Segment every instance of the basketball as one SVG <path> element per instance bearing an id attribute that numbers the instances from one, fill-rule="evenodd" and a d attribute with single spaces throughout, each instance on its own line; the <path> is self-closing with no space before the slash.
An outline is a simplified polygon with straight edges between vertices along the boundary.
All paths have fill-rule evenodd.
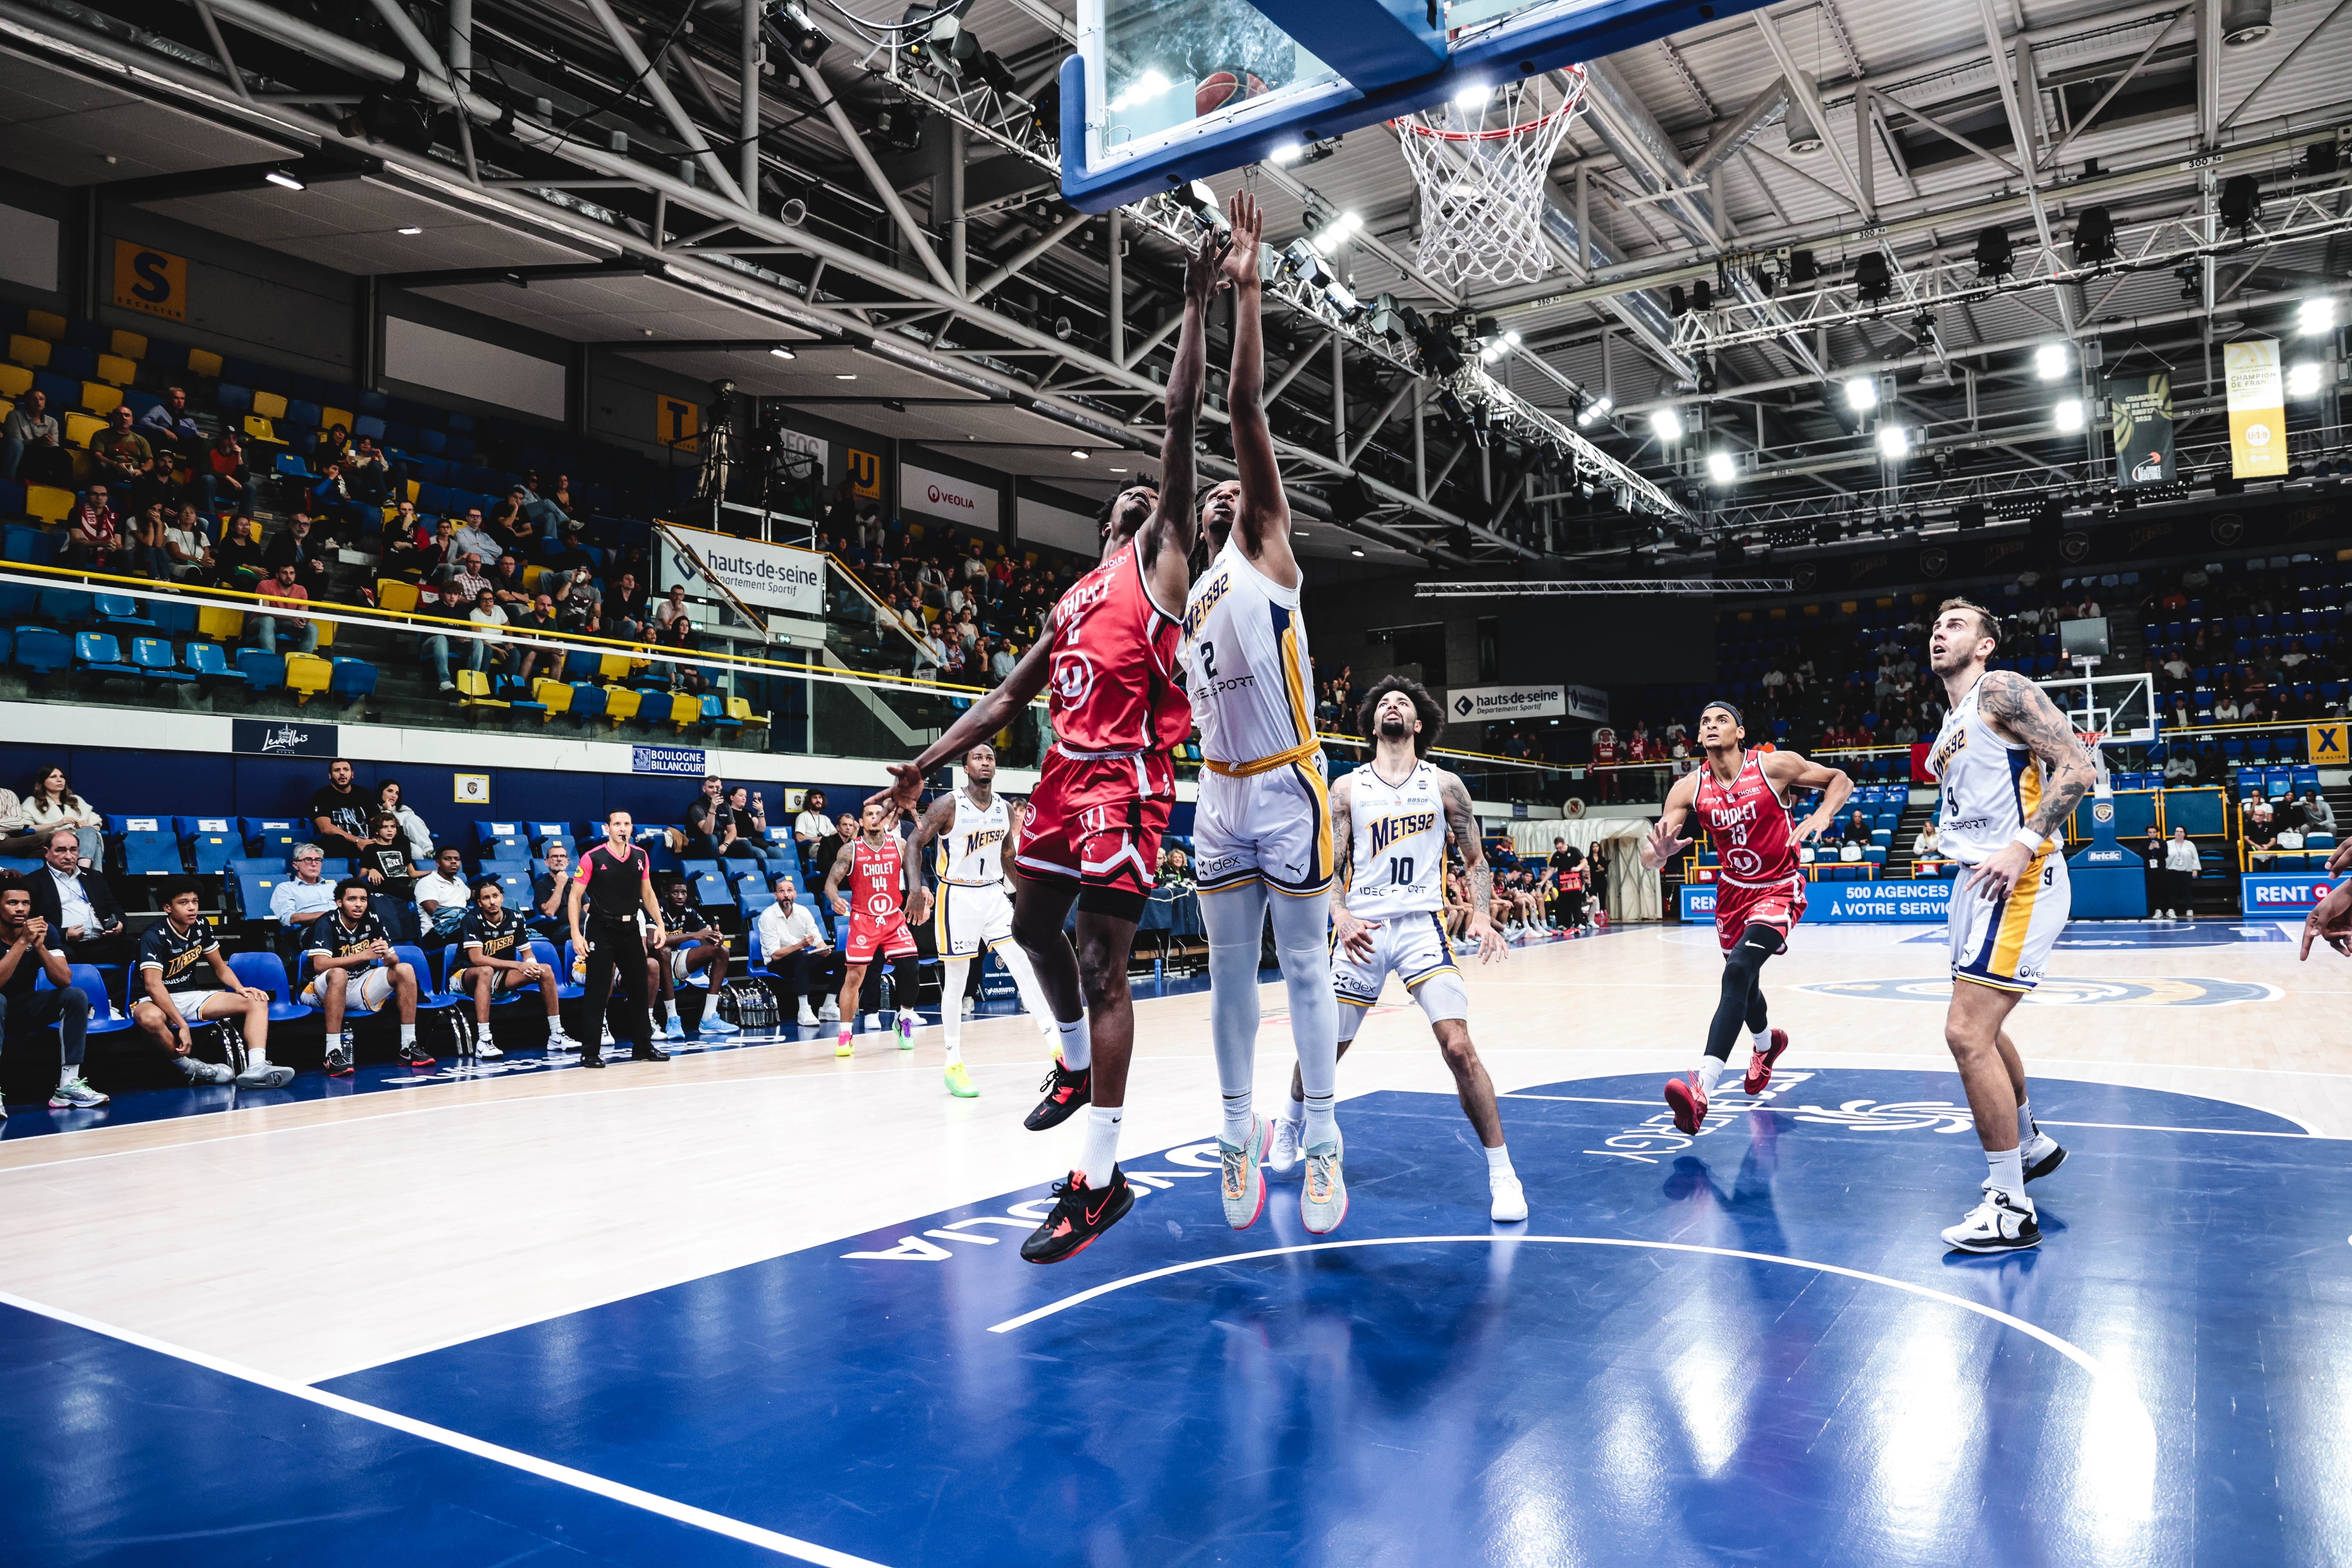
<path id="1" fill-rule="evenodd" d="M 1265 82 L 1255 74 L 1246 75 L 1231 68 L 1219 68 L 1203 77 L 1195 89 L 1196 115 L 1205 115 L 1228 103 L 1238 94 L 1255 99 L 1267 90 Z"/>

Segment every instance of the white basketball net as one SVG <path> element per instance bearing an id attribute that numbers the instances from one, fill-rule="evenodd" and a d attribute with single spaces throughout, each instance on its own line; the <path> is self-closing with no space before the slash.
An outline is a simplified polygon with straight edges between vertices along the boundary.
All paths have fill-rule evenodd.
<path id="1" fill-rule="evenodd" d="M 1570 66 L 1559 74 L 1568 84 L 1563 90 L 1548 74 L 1496 88 L 1487 96 L 1457 100 L 1391 121 L 1423 197 L 1419 259 L 1423 269 L 1451 288 L 1474 283 L 1506 284 L 1537 281 L 1549 268 L 1540 216 L 1546 176 L 1558 146 L 1582 100 L 1586 79 L 1581 67 Z"/>

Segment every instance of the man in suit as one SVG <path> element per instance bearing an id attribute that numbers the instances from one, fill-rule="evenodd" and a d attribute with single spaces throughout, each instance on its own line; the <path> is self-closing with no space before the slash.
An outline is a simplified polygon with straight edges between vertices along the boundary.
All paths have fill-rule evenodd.
<path id="1" fill-rule="evenodd" d="M 97 965 L 127 962 L 128 951 L 121 908 L 101 874 L 83 865 L 79 840 L 73 832 L 60 832 L 52 837 L 45 853 L 45 871 L 30 878 L 34 916 L 45 921 L 61 936 L 68 963 Z"/>

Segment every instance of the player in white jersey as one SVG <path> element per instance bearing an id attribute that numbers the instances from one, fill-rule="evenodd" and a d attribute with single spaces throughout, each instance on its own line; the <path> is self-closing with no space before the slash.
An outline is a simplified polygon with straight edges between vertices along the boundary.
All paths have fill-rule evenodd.
<path id="1" fill-rule="evenodd" d="M 1944 854 L 1963 868 L 1952 889 L 1948 919 L 1953 993 L 1945 1027 L 1989 1164 L 1980 1204 L 1942 1237 L 1951 1248 L 1979 1254 L 2034 1247 L 2041 1238 L 2036 1210 L 2024 1184 L 2058 1168 L 2066 1152 L 2033 1125 L 2022 1058 L 2002 1026 L 2020 998 L 2037 985 L 2069 912 L 2070 892 L 2060 838 L 2075 805 L 2096 781 L 2096 767 L 2070 723 L 2040 688 L 2016 672 L 1984 668 L 2000 645 L 2000 626 L 1991 613 L 1962 598 L 1945 601 L 1930 631 L 1928 667 L 1944 683 L 1949 708 L 1927 761 L 1939 790 L 1939 836 Z"/>
<path id="2" fill-rule="evenodd" d="M 937 951 L 943 963 L 941 1017 L 946 1047 L 945 1084 L 957 1098 L 973 1098 L 978 1094 L 961 1055 L 960 1037 L 970 965 L 983 948 L 992 952 L 1013 979 L 1024 1010 L 1050 1040 L 1058 1034 L 1029 960 L 1013 938 L 1013 910 L 1002 855 L 1013 823 L 1009 803 L 992 791 L 998 760 L 992 745 L 972 745 L 963 759 L 965 786 L 934 799 L 922 817 L 913 846 L 919 863 L 926 847 L 936 844 L 927 868 L 938 884 L 934 918 Z"/>
<path id="3" fill-rule="evenodd" d="M 1528 1207 L 1507 1152 L 1494 1089 L 1466 1030 L 1467 997 L 1442 919 L 1443 891 L 1449 837 L 1462 858 L 1473 890 L 1468 934 L 1485 963 L 1508 957 L 1508 946 L 1490 922 L 1491 882 L 1467 789 L 1457 776 L 1424 760 L 1444 723 L 1443 711 L 1423 688 L 1410 679 L 1391 675 L 1367 692 L 1360 719 L 1377 744 L 1371 761 L 1339 777 L 1331 787 L 1334 827 L 1343 843 L 1342 888 L 1334 910 L 1330 969 L 1339 1010 L 1338 1052 L 1343 1056 L 1390 974 L 1395 974 L 1428 1018 L 1487 1162 L 1492 1219 L 1507 1223 L 1525 1220 Z M 1300 1089 L 1294 1079 L 1290 1115 L 1279 1122 L 1270 1167 L 1285 1172 L 1295 1158 Z"/>
<path id="4" fill-rule="evenodd" d="M 1248 195 L 1235 195 L 1231 210 L 1234 242 L 1222 266 L 1236 294 L 1228 408 L 1237 478 L 1209 489 L 1201 518 L 1213 558 L 1189 593 L 1180 650 L 1204 761 L 1192 836 L 1212 981 L 1213 1037 L 1223 1096 L 1221 1192 L 1226 1219 L 1235 1229 L 1247 1228 L 1263 1210 L 1269 1124 L 1253 1110 L 1260 938 L 1269 912 L 1289 1001 L 1293 1038 L 1306 1086 L 1307 1178 L 1300 1193 L 1303 1228 L 1319 1235 L 1337 1227 L 1348 1206 L 1334 1107 L 1338 1011 L 1328 988 L 1326 948 L 1333 844 L 1324 767 L 1308 695 L 1309 657 L 1299 607 L 1300 569 L 1291 547 L 1291 523 L 1264 408 L 1260 262 L 1264 218 Z"/>

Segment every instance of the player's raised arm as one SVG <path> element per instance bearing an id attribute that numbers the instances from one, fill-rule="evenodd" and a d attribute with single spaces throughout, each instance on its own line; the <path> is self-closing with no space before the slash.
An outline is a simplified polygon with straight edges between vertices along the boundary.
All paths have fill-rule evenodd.
<path id="1" fill-rule="evenodd" d="M 1291 517 L 1265 412 L 1261 262 L 1265 217 L 1250 195 L 1237 192 L 1229 205 L 1234 240 L 1222 263 L 1222 272 L 1236 291 L 1233 349 L 1226 398 L 1235 464 L 1242 488 L 1242 505 L 1234 524 L 1244 553 L 1270 577 L 1286 586 L 1296 586 L 1301 577 L 1291 542 Z"/>
<path id="2" fill-rule="evenodd" d="M 1492 925 L 1493 884 L 1491 869 L 1485 858 L 1470 793 L 1458 776 L 1445 770 L 1433 770 L 1450 836 L 1463 861 L 1471 893 L 1467 934 L 1477 942 L 1482 963 L 1507 957 L 1507 944 Z"/>
<path id="3" fill-rule="evenodd" d="M 1050 616 L 1042 633 L 1002 684 L 973 703 L 955 723 L 910 763 L 890 765 L 894 785 L 869 796 L 865 804 L 887 801 L 901 810 L 911 810 L 919 800 L 923 781 L 940 762 L 969 750 L 974 743 L 999 731 L 1045 688 L 1051 671 L 1054 629 Z"/>
<path id="4" fill-rule="evenodd" d="M 1766 754 L 1761 765 L 1769 782 L 1784 795 L 1792 789 L 1817 789 L 1822 792 L 1820 805 L 1796 829 L 1797 843 L 1811 842 L 1833 823 L 1854 788 L 1851 777 L 1843 771 L 1813 761 L 1793 752 L 1780 751 Z"/>
<path id="5" fill-rule="evenodd" d="M 2039 843 L 2058 837 L 2078 803 L 2095 783 L 2096 768 L 2071 723 L 2039 687 L 2012 670 L 1985 673 L 1978 688 L 1979 711 L 1997 734 L 2026 745 L 2035 759 L 2050 770 L 2042 798 L 2014 842 L 1971 870 L 1967 884 L 1989 898 L 2006 897 L 2039 851 Z M 2029 837 L 2038 841 L 2031 847 L 2023 840 Z"/>
<path id="6" fill-rule="evenodd" d="M 1660 816 L 1643 841 L 1640 853 L 1642 862 L 1647 869 L 1656 870 L 1689 847 L 1694 840 L 1680 836 L 1692 811 L 1700 775 L 1696 772 L 1683 776 L 1671 787 L 1662 805 Z"/>
<path id="7" fill-rule="evenodd" d="M 1183 314 L 1165 400 L 1165 425 L 1158 504 L 1138 541 L 1139 558 L 1148 581 L 1161 603 L 1181 605 L 1189 586 L 1189 558 L 1198 535 L 1196 453 L 1199 413 L 1205 384 L 1205 310 L 1208 300 L 1224 283 L 1220 266 L 1229 241 L 1220 231 L 1211 230 L 1186 260 Z"/>

